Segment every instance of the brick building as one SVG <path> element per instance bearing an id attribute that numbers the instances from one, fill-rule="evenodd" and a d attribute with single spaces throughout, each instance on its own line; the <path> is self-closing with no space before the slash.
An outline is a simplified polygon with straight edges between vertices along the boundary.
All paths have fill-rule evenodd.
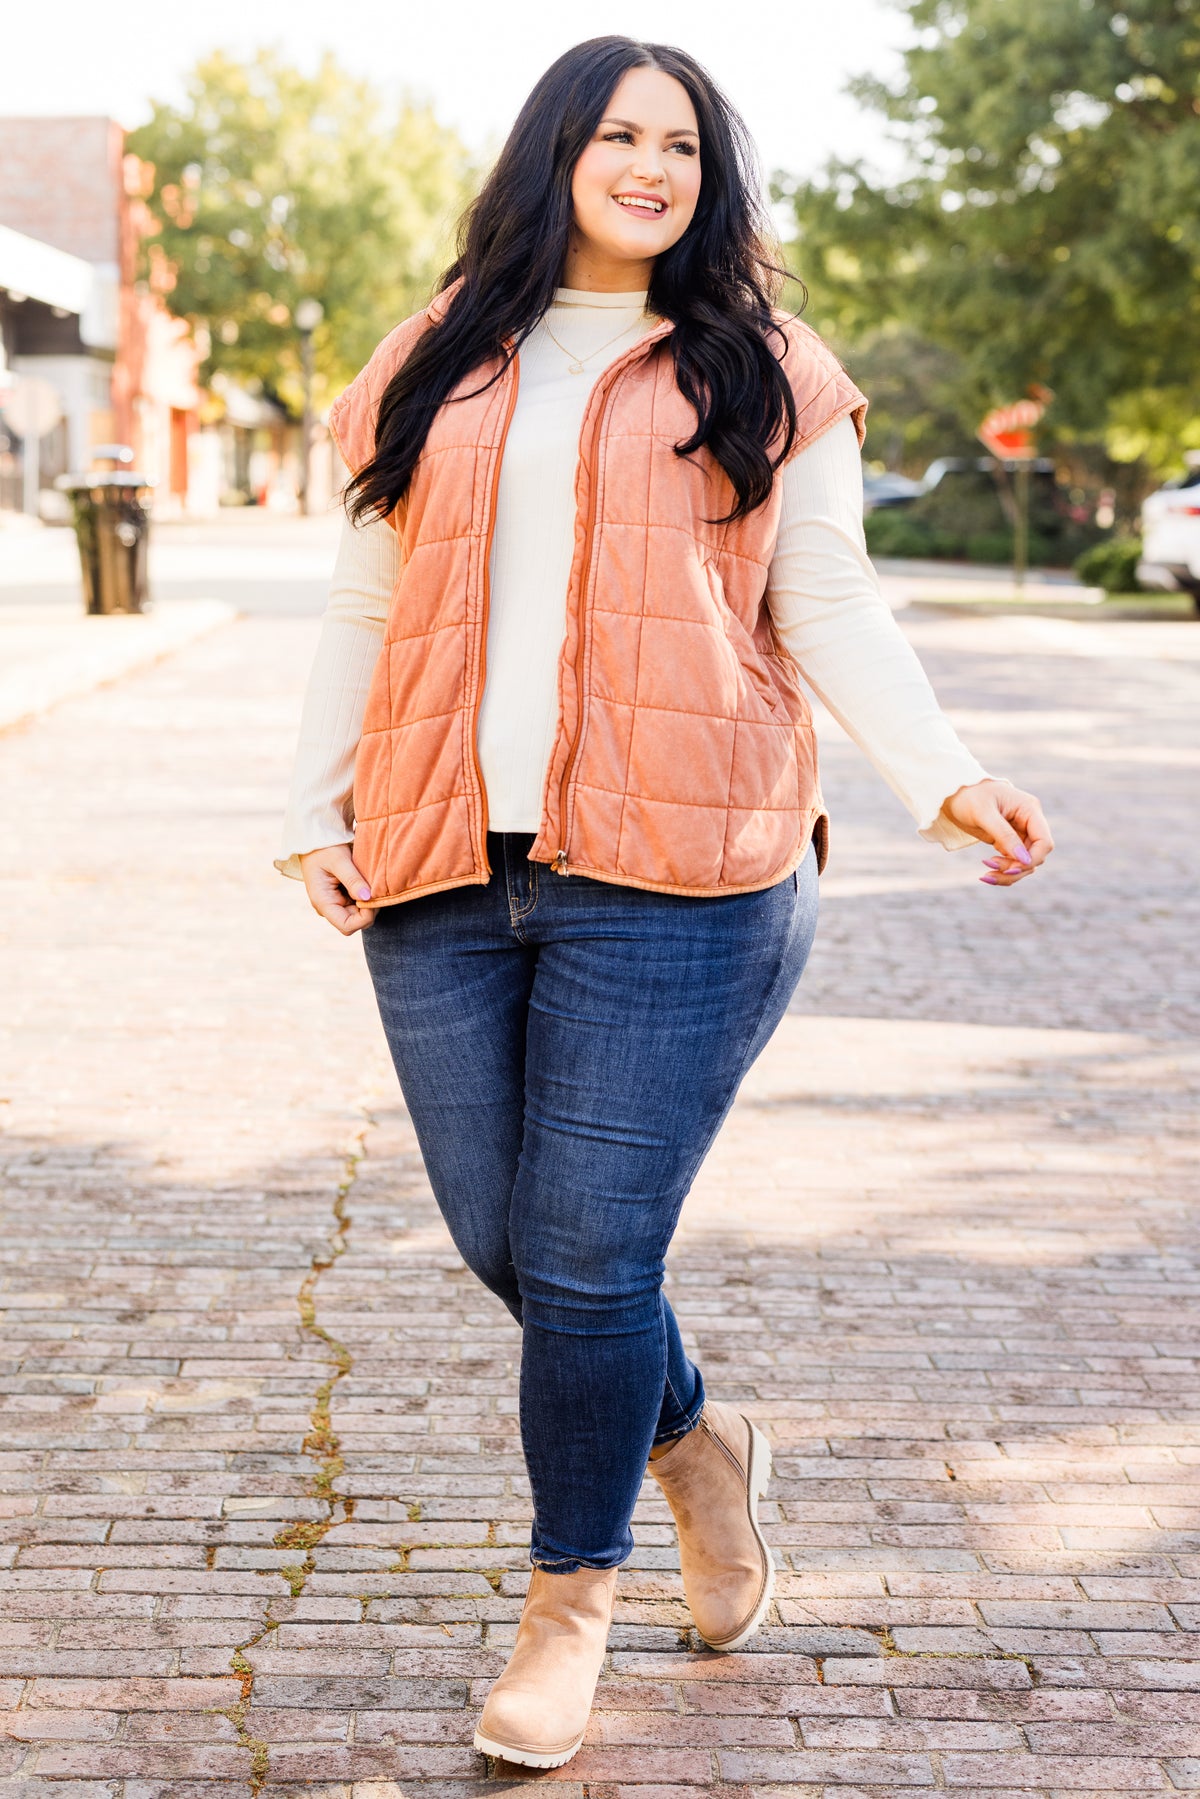
<path id="1" fill-rule="evenodd" d="M 140 165 L 124 151 L 124 129 L 102 117 L 20 118 L 0 118 L 0 229 L 0 311 L 0 387 L 14 376 L 38 375 L 51 382 L 61 401 L 63 420 L 42 443 L 42 482 L 46 486 L 62 468 L 86 466 L 94 444 L 118 442 L 132 446 L 138 466 L 156 482 L 155 509 L 183 508 L 189 491 L 189 447 L 201 398 L 195 380 L 199 355 L 186 325 L 170 316 L 160 297 L 170 273 L 159 269 L 150 282 L 138 279 L 137 252 L 149 222 L 140 197 Z M 0 491 L 0 504 L 11 504 L 11 483 Z M 7 458 L 11 465 L 20 448 L 9 440 Z M 36 255 L 39 245 L 60 255 Z"/>

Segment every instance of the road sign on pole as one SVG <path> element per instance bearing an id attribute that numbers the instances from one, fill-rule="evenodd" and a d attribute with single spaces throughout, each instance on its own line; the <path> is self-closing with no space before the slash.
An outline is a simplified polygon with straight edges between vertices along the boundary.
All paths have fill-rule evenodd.
<path id="1" fill-rule="evenodd" d="M 1037 452 L 1032 429 L 1042 418 L 1045 408 L 1040 401 L 1026 399 L 1004 407 L 996 408 L 987 415 L 978 428 L 977 436 L 998 459 L 1005 461 L 1021 461 L 1033 459 Z"/>
<path id="2" fill-rule="evenodd" d="M 1006 466 L 1015 466 L 1014 583 L 1019 592 L 1024 586 L 1028 560 L 1030 481 L 1030 464 L 1037 455 L 1034 428 L 1041 419 L 1052 396 L 1047 389 L 1033 389 L 1034 396 L 991 410 L 977 429 L 977 435 L 991 453 Z"/>
<path id="3" fill-rule="evenodd" d="M 23 439 L 22 461 L 23 469 L 23 509 L 26 514 L 37 515 L 40 480 L 40 440 L 62 417 L 62 406 L 57 392 L 51 383 L 40 377 L 22 377 L 0 402 L 0 413 L 11 430 Z"/>
<path id="4" fill-rule="evenodd" d="M 21 437 L 36 436 L 40 438 L 52 429 L 62 415 L 62 406 L 57 391 L 50 382 L 40 377 L 19 377 L 13 387 L 0 402 L 0 410 L 7 425 Z"/>

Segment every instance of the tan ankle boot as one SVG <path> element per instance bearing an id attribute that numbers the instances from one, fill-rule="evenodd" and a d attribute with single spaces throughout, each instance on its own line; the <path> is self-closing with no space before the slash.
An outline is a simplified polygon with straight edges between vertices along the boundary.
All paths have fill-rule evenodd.
<path id="1" fill-rule="evenodd" d="M 535 1768 L 558 1768 L 574 1755 L 582 1742 L 605 1652 L 615 1596 L 617 1570 L 580 1569 L 572 1573 L 557 1573 L 534 1567 L 511 1658 L 488 1695 L 473 1742 L 478 1752 Z"/>
<path id="2" fill-rule="evenodd" d="M 771 1451 L 763 1434 L 733 1407 L 708 1400 L 697 1426 L 649 1463 L 649 1471 L 659 1484 L 676 1522 L 685 1592 L 697 1631 L 712 1650 L 729 1651 L 739 1647 L 758 1629 L 770 1603 L 774 1587 L 774 1561 L 757 1523 L 757 1503 L 765 1491 L 770 1473 Z"/>

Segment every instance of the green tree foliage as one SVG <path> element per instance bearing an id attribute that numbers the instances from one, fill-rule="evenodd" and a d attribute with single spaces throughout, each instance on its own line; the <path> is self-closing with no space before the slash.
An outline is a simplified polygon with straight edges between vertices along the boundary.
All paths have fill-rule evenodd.
<path id="1" fill-rule="evenodd" d="M 853 377 L 870 397 L 865 457 L 919 478 L 935 458 L 948 455 L 979 456 L 981 447 L 961 418 L 958 402 L 964 379 L 962 359 L 950 350 L 934 344 L 907 325 L 892 323 L 868 331 L 853 347 Z"/>
<path id="2" fill-rule="evenodd" d="M 406 106 L 389 116 L 371 86 L 350 77 L 327 55 L 311 77 L 287 66 L 266 50 L 244 64 L 217 53 L 196 65 L 182 107 L 155 104 L 151 121 L 130 135 L 128 149 L 153 168 L 145 198 L 159 232 L 147 244 L 148 255 L 174 273 L 167 301 L 173 311 L 207 330 L 210 343 L 204 378 L 218 371 L 261 386 L 297 411 L 301 402 L 300 341 L 292 316 L 306 295 L 321 301 L 325 318 L 313 337 L 318 400 L 336 391 L 354 374 L 389 328 L 425 301 L 439 269 L 450 259 L 453 219 L 471 191 L 474 174 L 462 142 L 424 107 Z"/>
<path id="3" fill-rule="evenodd" d="M 860 99 L 885 113 L 905 149 L 905 168 L 894 180 L 881 180 L 860 163 L 833 163 L 814 182 L 779 184 L 794 200 L 799 239 L 797 260 L 839 342 L 853 344 L 893 320 L 958 358 L 957 405 L 964 424 L 1040 382 L 1057 394 L 1049 423 L 1060 438 L 1101 439 L 1116 458 L 1175 465 L 1182 445 L 1200 440 L 1200 0 L 904 0 L 915 34 L 895 87 L 865 80 L 854 85 Z"/>

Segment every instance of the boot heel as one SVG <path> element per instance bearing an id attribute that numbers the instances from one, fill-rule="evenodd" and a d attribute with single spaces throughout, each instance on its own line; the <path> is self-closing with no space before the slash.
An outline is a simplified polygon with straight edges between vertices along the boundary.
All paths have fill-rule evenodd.
<path id="1" fill-rule="evenodd" d="M 772 1467 L 772 1452 L 768 1440 L 752 1420 L 744 1419 L 750 1430 L 749 1465 L 746 1471 L 749 1522 L 763 1559 L 764 1579 L 758 1602 L 753 1612 L 733 1638 L 715 1642 L 707 1637 L 708 1646 L 721 1654 L 739 1649 L 759 1628 L 774 1597 L 776 1570 L 773 1554 L 763 1535 L 757 1519 L 757 1506 L 768 1486 Z"/>
<path id="2" fill-rule="evenodd" d="M 772 1470 L 772 1452 L 768 1440 L 754 1423 L 749 1421 L 751 1434 L 751 1465 L 748 1471 L 748 1485 L 755 1501 L 761 1500 L 766 1493 Z"/>

